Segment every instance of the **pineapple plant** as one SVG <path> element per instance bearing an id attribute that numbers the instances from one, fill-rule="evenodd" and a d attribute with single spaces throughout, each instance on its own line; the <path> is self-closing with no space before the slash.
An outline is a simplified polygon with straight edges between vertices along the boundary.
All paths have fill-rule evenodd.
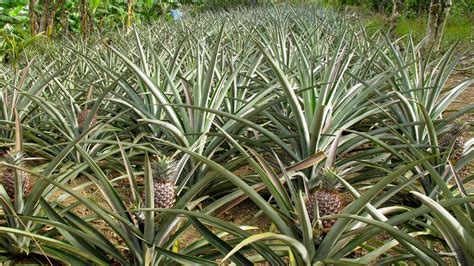
<path id="1" fill-rule="evenodd" d="M 32 184 L 30 176 L 26 172 L 10 167 L 6 167 L 3 172 L 2 184 L 4 187 L 9 197 L 13 200 L 15 199 L 15 192 L 16 184 L 20 183 L 23 187 L 22 191 L 23 191 L 24 198 L 29 195 L 32 189 Z M 20 151 L 9 151 L 6 157 L 6 162 L 10 164 L 15 166 L 24 167 L 24 154 Z M 20 182 L 16 182 L 16 178 L 20 178 Z"/>
<path id="2" fill-rule="evenodd" d="M 174 187 L 177 176 L 177 162 L 173 159 L 169 157 L 164 156 L 152 162 L 153 183 L 154 187 L 154 194 L 155 208 L 172 208 L 176 200 L 175 188 Z"/>
<path id="3" fill-rule="evenodd" d="M 449 156 L 449 160 L 454 163 L 461 159 L 463 150 L 465 145 L 466 141 L 465 137 L 463 133 L 465 128 L 465 123 L 460 120 L 454 122 L 451 129 L 440 138 L 438 142 L 442 152 L 450 152 Z"/>
<path id="4" fill-rule="evenodd" d="M 333 173 L 334 169 L 325 169 L 320 179 L 319 185 L 308 194 L 307 202 L 306 206 L 308 214 L 311 220 L 313 220 L 315 213 L 316 201 L 320 217 L 330 215 L 338 214 L 342 208 L 343 203 L 342 194 L 338 190 L 339 183 L 337 179 Z M 332 219 L 328 220 L 322 220 L 323 231 L 329 231 L 334 224 L 337 219 Z"/>
<path id="5" fill-rule="evenodd" d="M 87 118 L 92 110 L 93 103 L 91 102 L 89 102 L 86 106 L 81 112 L 78 117 L 78 124 L 80 128 L 83 128 L 85 122 Z M 93 124 L 97 122 L 97 113 L 94 113 L 91 122 L 91 124 Z"/>

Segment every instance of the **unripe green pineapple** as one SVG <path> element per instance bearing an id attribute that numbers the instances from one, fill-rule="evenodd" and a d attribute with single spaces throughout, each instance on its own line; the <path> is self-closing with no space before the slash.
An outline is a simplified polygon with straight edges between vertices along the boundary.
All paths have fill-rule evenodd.
<path id="1" fill-rule="evenodd" d="M 4 187 L 9 197 L 14 201 L 15 195 L 15 188 L 16 184 L 15 179 L 15 171 L 18 178 L 20 178 L 23 189 L 24 197 L 29 195 L 32 189 L 32 181 L 30 177 L 26 172 L 10 167 L 6 167 L 3 172 L 2 184 Z M 23 161 L 24 157 L 23 153 L 19 151 L 10 151 L 7 155 L 6 160 L 9 164 L 21 167 L 25 167 Z"/>
<path id="2" fill-rule="evenodd" d="M 465 128 L 465 123 L 462 121 L 455 121 L 451 129 L 440 138 L 438 143 L 441 149 L 441 152 L 450 152 L 449 160 L 454 163 L 455 163 L 462 158 L 462 154 L 465 144 L 466 140 L 464 136 L 463 137 L 463 132 Z"/>
<path id="3" fill-rule="evenodd" d="M 314 216 L 315 205 L 315 199 L 318 203 L 319 215 L 320 217 L 329 215 L 338 214 L 342 207 L 342 200 L 341 193 L 337 189 L 339 183 L 336 177 L 332 174 L 331 169 L 326 169 L 321 177 L 320 185 L 315 189 L 309 193 L 306 206 L 309 217 L 312 220 Z M 328 220 L 321 220 L 324 229 L 329 230 L 335 223 L 336 219 L 332 219 Z"/>
<path id="4" fill-rule="evenodd" d="M 176 200 L 175 187 L 175 182 L 178 173 L 177 162 L 173 159 L 169 157 L 164 156 L 152 162 L 152 168 L 154 188 L 155 208 L 172 208 Z"/>

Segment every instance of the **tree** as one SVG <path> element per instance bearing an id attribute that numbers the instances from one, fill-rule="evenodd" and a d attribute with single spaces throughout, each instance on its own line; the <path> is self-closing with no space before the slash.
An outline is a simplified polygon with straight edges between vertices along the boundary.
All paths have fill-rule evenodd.
<path id="1" fill-rule="evenodd" d="M 36 0 L 30 0 L 29 3 L 29 18 L 30 22 L 31 32 L 32 35 L 36 35 L 37 31 L 36 20 L 36 14 L 35 10 L 36 4 Z"/>
<path id="2" fill-rule="evenodd" d="M 81 24 L 80 22 L 81 28 L 80 26 L 81 32 L 81 36 L 83 40 L 86 40 L 89 36 L 89 35 L 93 28 L 93 20 L 92 22 L 93 17 L 90 14 L 88 9 L 89 1 L 87 0 L 80 0 L 80 5 L 79 10 L 80 8 L 80 12 Z"/>
<path id="3" fill-rule="evenodd" d="M 429 9 L 429 13 L 427 33 L 428 40 L 431 44 L 434 50 L 438 50 L 440 48 L 441 42 L 442 37 L 446 21 L 448 17 L 449 11 L 452 5 L 452 0 L 431 0 L 430 8 Z"/>
<path id="4" fill-rule="evenodd" d="M 127 3 L 127 20 L 126 25 L 129 29 L 132 25 L 133 15 L 133 0 L 128 0 Z"/>
<path id="5" fill-rule="evenodd" d="M 392 0 L 392 9 L 391 14 L 389 20 L 389 32 L 390 36 L 394 36 L 400 13 L 399 11 L 402 5 L 403 5 L 402 0 Z"/>
<path id="6" fill-rule="evenodd" d="M 47 36 L 51 37 L 53 33 L 55 18 L 57 11 L 61 9 L 64 11 L 65 0 L 59 0 L 53 1 L 49 0 L 45 0 L 37 2 L 36 0 L 29 0 L 29 17 L 31 30 L 31 34 L 35 35 L 42 32 L 45 32 Z M 36 12 L 41 9 L 40 13 Z"/>
<path id="7" fill-rule="evenodd" d="M 50 0 L 44 0 L 43 5 L 43 10 L 41 16 L 39 28 L 39 32 L 44 32 L 46 31 L 47 23 L 49 19 L 50 13 Z"/>

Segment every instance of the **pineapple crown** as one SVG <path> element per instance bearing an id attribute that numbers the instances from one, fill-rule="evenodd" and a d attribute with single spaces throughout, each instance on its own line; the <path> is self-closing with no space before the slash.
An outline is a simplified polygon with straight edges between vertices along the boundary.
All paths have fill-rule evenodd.
<path id="1" fill-rule="evenodd" d="M 451 132 L 456 135 L 461 133 L 461 132 L 465 130 L 468 125 L 465 121 L 458 119 L 457 120 L 456 119 L 452 125 Z"/>
<path id="2" fill-rule="evenodd" d="M 86 109 L 92 109 L 92 108 L 94 104 L 94 102 L 90 101 L 91 102 L 87 102 L 85 106 Z"/>
<path id="3" fill-rule="evenodd" d="M 177 161 L 170 157 L 165 156 L 161 156 L 154 160 L 151 164 L 152 171 L 153 173 L 153 179 L 157 181 L 172 182 L 176 180 L 178 172 Z"/>
<path id="4" fill-rule="evenodd" d="M 24 153 L 20 151 L 12 150 L 8 152 L 6 158 L 7 163 L 14 165 L 21 165 L 21 164 L 23 161 L 24 157 Z"/>
<path id="5" fill-rule="evenodd" d="M 321 188 L 328 189 L 336 189 L 338 188 L 340 184 L 338 179 L 336 175 L 338 175 L 339 171 L 337 169 L 330 167 L 326 168 L 325 168 L 321 171 L 323 172 L 321 176 L 320 177 L 320 182 L 319 184 Z"/>

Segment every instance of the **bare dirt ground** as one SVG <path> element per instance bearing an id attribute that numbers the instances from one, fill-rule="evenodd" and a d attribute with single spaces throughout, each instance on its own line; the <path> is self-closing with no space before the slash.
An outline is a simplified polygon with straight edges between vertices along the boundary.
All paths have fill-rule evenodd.
<path id="1" fill-rule="evenodd" d="M 448 108 L 448 110 L 445 115 L 459 110 L 465 107 L 470 104 L 474 104 L 474 84 L 470 84 L 472 85 L 466 89 L 457 98 Z M 474 69 L 470 71 L 457 72 L 451 77 L 446 85 L 449 87 L 459 83 L 465 80 L 474 78 Z M 466 134 L 466 138 L 470 139 L 474 138 L 474 112 L 472 111 L 465 114 L 461 119 L 470 124 L 471 128 Z M 461 172 L 461 177 L 466 177 L 474 174 L 474 162 L 472 162 L 459 172 Z M 469 189 L 474 189 L 474 182 L 470 182 L 464 185 Z M 472 59 L 474 61 L 474 54 Z M 469 67 L 474 67 L 473 65 Z"/>
<path id="2" fill-rule="evenodd" d="M 448 107 L 448 111 L 445 113 L 449 113 L 461 109 L 467 105 L 474 103 L 474 84 L 473 84 L 465 90 L 461 95 L 457 97 L 455 101 Z M 473 74 L 469 72 L 458 72 L 453 75 L 448 81 L 446 85 L 448 87 L 452 86 L 470 78 L 474 78 Z M 474 112 L 469 112 L 462 118 L 466 121 L 472 123 L 474 122 Z"/>

